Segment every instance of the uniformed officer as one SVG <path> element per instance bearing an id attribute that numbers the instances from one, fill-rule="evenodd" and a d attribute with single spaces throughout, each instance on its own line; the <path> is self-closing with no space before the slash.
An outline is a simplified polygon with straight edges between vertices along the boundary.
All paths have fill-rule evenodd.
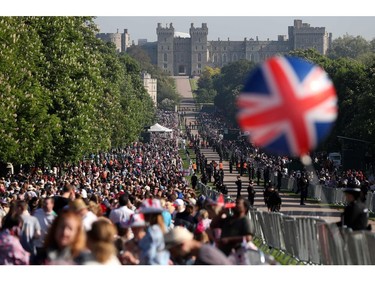
<path id="1" fill-rule="evenodd" d="M 358 185 L 354 185 L 343 189 L 346 198 L 347 204 L 341 216 L 341 221 L 336 224 L 339 226 L 345 226 L 352 229 L 353 231 L 358 230 L 368 230 L 371 228 L 368 224 L 368 210 L 364 204 L 360 200 L 360 194 L 361 190 Z"/>

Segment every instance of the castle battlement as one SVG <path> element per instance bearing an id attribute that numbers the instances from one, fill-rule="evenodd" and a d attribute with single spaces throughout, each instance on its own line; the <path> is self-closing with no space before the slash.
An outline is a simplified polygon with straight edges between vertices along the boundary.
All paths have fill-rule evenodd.
<path id="1" fill-rule="evenodd" d="M 332 40 L 332 33 L 326 32 L 326 27 L 312 27 L 307 23 L 303 23 L 302 20 L 295 19 L 293 26 L 288 26 L 288 35 L 278 35 L 277 40 L 259 40 L 258 36 L 247 38 L 241 41 L 231 41 L 229 37 L 225 40 L 207 40 L 208 36 L 208 28 L 207 23 L 202 23 L 200 27 L 196 27 L 191 23 L 189 34 L 175 31 L 172 23 L 163 25 L 160 23 L 157 24 L 156 32 L 158 37 L 157 42 L 144 43 L 142 47 L 146 49 L 149 48 L 151 59 L 161 69 L 166 73 L 172 75 L 200 75 L 206 66 L 217 67 L 221 67 L 229 63 L 244 59 L 259 63 L 274 55 L 285 54 L 293 50 L 314 48 L 322 54 L 326 54 Z M 125 51 L 124 42 L 130 42 L 129 35 L 125 29 L 124 34 L 118 33 L 99 33 L 97 37 L 114 43 L 119 51 Z"/>
<path id="2" fill-rule="evenodd" d="M 157 56 L 158 66 L 171 75 L 200 75 L 205 66 L 217 67 L 221 67 L 228 63 L 242 59 L 246 59 L 258 63 L 274 55 L 285 54 L 292 50 L 314 48 L 321 53 L 325 54 L 331 41 L 332 34 L 326 32 L 325 27 L 312 27 L 307 23 L 303 23 L 302 20 L 294 20 L 294 25 L 288 27 L 288 37 L 285 35 L 278 35 L 277 40 L 264 40 L 260 41 L 256 35 L 255 40 L 252 38 L 241 41 L 231 41 L 228 36 L 228 40 L 207 40 L 208 32 L 208 28 L 206 23 L 202 23 L 201 27 L 195 27 L 192 22 L 189 30 L 190 38 L 176 38 L 169 40 L 169 37 L 174 30 L 172 24 L 163 28 L 160 23 L 157 28 L 158 40 Z"/>

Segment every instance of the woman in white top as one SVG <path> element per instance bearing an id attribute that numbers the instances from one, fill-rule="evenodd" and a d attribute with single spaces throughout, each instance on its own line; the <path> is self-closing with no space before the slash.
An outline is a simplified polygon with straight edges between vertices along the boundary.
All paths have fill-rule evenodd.
<path id="1" fill-rule="evenodd" d="M 91 253 L 91 258 L 83 264 L 88 265 L 121 265 L 121 264 L 117 257 L 117 251 L 114 243 L 117 232 L 115 227 L 112 222 L 108 218 L 101 217 L 92 224 L 91 230 L 87 232 L 87 247 Z"/>

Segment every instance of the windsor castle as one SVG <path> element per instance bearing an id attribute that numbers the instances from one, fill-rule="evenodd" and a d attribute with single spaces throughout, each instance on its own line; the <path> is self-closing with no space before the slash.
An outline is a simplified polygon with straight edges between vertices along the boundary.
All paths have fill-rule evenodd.
<path id="1" fill-rule="evenodd" d="M 217 67 L 221 67 L 229 63 L 244 59 L 257 63 L 275 55 L 287 53 L 292 50 L 312 48 L 325 55 L 332 41 L 332 34 L 327 32 L 325 27 L 312 27 L 307 23 L 303 23 L 302 20 L 294 20 L 294 25 L 288 27 L 288 38 L 284 35 L 279 35 L 276 41 L 269 40 L 265 41 L 261 41 L 256 38 L 246 38 L 242 41 L 224 41 L 220 40 L 214 41 L 208 41 L 208 28 L 206 23 L 202 23 L 201 27 L 196 27 L 192 23 L 188 34 L 176 32 L 172 23 L 164 27 L 159 22 L 156 29 L 157 35 L 157 42 L 144 43 L 140 46 L 151 56 L 151 61 L 165 72 L 171 75 L 185 75 L 194 76 L 199 75 L 204 70 L 205 66 Z M 130 40 L 126 29 L 124 34 L 98 34 L 97 37 L 107 41 L 111 41 L 115 44 L 118 51 L 126 51 L 126 48 L 130 46 Z"/>

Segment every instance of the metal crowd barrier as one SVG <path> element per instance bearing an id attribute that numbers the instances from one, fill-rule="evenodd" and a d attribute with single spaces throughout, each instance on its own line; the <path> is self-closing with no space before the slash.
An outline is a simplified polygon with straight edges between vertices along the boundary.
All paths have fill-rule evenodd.
<path id="1" fill-rule="evenodd" d="M 350 229 L 338 227 L 334 224 L 325 222 L 323 219 L 310 217 L 292 217 L 280 213 L 260 211 L 255 209 L 250 209 L 248 216 L 255 236 L 265 244 L 271 247 L 287 253 L 291 256 L 301 261 L 306 263 L 328 265 L 375 265 L 375 234 L 369 231 L 353 231 Z M 317 195 L 321 193 L 327 202 L 343 202 L 342 190 L 319 186 L 313 192 Z M 214 200 L 219 196 L 219 192 L 212 189 L 199 182 L 198 187 L 203 195 Z M 292 179 L 285 179 L 283 183 L 288 190 L 293 190 L 296 182 Z M 366 203 L 370 210 L 373 211 L 374 194 L 368 194 Z"/>
<path id="2" fill-rule="evenodd" d="M 325 223 L 321 223 L 317 225 L 318 233 L 318 245 L 320 252 L 321 264 L 328 265 L 343 265 L 347 264 L 345 257 L 345 245 L 344 240 L 340 232 L 340 229 L 334 225 Z"/>
<path id="3" fill-rule="evenodd" d="M 292 257 L 297 259 L 299 257 L 298 248 L 299 243 L 298 240 L 299 238 L 297 234 L 296 219 L 293 217 L 284 215 L 282 216 L 283 222 L 283 226 L 282 230 L 283 232 L 286 251 L 286 252 L 292 256 Z"/>
<path id="4" fill-rule="evenodd" d="M 372 265 L 371 261 L 370 252 L 374 249 L 369 249 L 366 237 L 366 232 L 369 232 L 367 231 L 355 231 L 349 234 L 348 234 L 346 238 L 347 240 L 346 242 L 348 246 L 348 251 L 349 255 L 348 260 L 348 264 L 357 265 Z"/>
<path id="5" fill-rule="evenodd" d="M 322 202 L 323 203 L 332 204 L 336 204 L 345 205 L 345 196 L 341 188 L 334 188 L 325 186 L 310 184 L 308 188 L 308 197 L 313 198 Z M 297 192 L 297 186 L 295 178 L 289 178 L 283 177 L 281 183 L 281 189 L 293 192 Z M 375 193 L 369 191 L 366 196 L 366 205 L 369 211 L 375 213 Z M 275 183 L 278 181 L 275 175 L 271 174 L 271 181 Z"/>
<path id="6" fill-rule="evenodd" d="M 308 217 L 300 217 L 296 218 L 278 213 L 250 210 L 249 217 L 256 237 L 260 239 L 263 243 L 271 247 L 287 253 L 291 256 L 303 262 L 312 264 L 333 265 L 375 265 L 375 252 L 372 250 L 375 246 L 375 234 L 368 231 L 351 231 L 350 229 L 340 228 L 333 224 L 328 223 L 321 219 Z"/>

